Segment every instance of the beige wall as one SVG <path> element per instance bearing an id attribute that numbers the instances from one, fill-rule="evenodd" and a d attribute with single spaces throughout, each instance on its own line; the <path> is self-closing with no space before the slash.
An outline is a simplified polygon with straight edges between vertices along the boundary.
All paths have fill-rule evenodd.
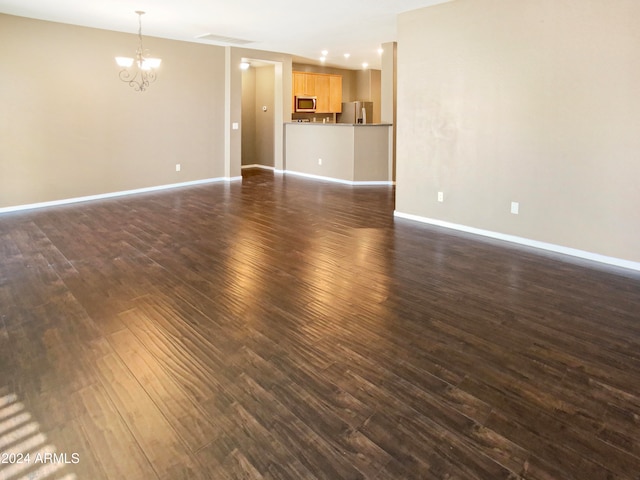
<path id="1" fill-rule="evenodd" d="M 286 172 L 296 173 L 350 182 L 375 182 L 388 183 L 390 179 L 389 175 L 391 127 L 387 125 L 366 125 L 356 126 L 348 124 L 296 123 L 286 124 L 285 134 L 286 152 Z"/>
<path id="2" fill-rule="evenodd" d="M 354 134 L 353 127 L 342 125 L 328 125 L 308 123 L 292 123 L 286 125 L 285 137 L 286 151 L 286 171 L 350 181 L 354 181 Z M 318 159 L 323 159 L 320 166 Z"/>
<path id="3" fill-rule="evenodd" d="M 384 51 L 381 58 L 382 63 L 381 78 L 381 121 L 385 123 L 390 123 L 395 125 L 396 121 L 397 87 L 397 71 L 396 58 L 397 42 L 391 42 L 383 45 Z"/>
<path id="4" fill-rule="evenodd" d="M 275 101 L 275 65 L 270 65 L 256 67 L 252 67 L 242 72 L 242 165 L 260 165 L 274 167 Z M 268 107 L 265 112 L 262 107 Z"/>
<path id="5" fill-rule="evenodd" d="M 567 0 L 460 0 L 400 15 L 398 25 L 398 99 L 397 212 L 515 236 L 636 262 L 640 261 L 640 56 L 639 1 Z M 509 213 L 512 200 L 520 203 L 520 215 Z M 437 191 L 444 192 L 444 203 L 437 203 Z"/>
<path id="6" fill-rule="evenodd" d="M 274 166 L 276 170 L 284 170 L 284 122 L 291 122 L 292 60 L 291 55 L 279 53 L 249 49 L 226 47 L 226 57 L 227 95 L 225 101 L 225 129 L 229 139 L 225 153 L 226 164 L 229 168 L 229 176 L 234 177 L 241 174 L 242 154 L 242 90 L 242 72 L 239 66 L 242 61 L 249 60 L 256 60 L 272 64 L 274 73 L 273 84 L 273 99 L 274 105 L 272 113 L 274 126 L 273 139 L 273 150 Z M 233 123 L 238 123 L 240 128 L 238 132 L 232 129 Z"/>
<path id="7" fill-rule="evenodd" d="M 397 42 L 383 43 L 383 53 L 381 59 L 382 64 L 381 75 L 381 108 L 380 121 L 384 123 L 388 123 L 393 125 L 391 142 L 392 148 L 392 157 L 391 174 L 390 178 L 395 182 L 395 174 L 396 132 L 397 78 Z"/>
<path id="8" fill-rule="evenodd" d="M 369 101 L 373 102 L 373 118 L 367 120 L 368 122 L 375 123 L 381 123 L 381 107 L 382 103 L 381 92 L 381 70 L 367 69 L 365 70 L 361 70 L 356 72 L 357 84 L 357 91 L 355 100 L 362 101 Z"/>
<path id="9" fill-rule="evenodd" d="M 275 87 L 275 69 L 273 65 L 257 68 L 256 77 L 256 103 L 255 107 L 256 123 L 256 163 L 260 165 L 274 167 L 274 144 L 275 120 L 274 109 L 275 101 L 274 97 Z M 262 109 L 266 106 L 266 112 Z"/>
<path id="10" fill-rule="evenodd" d="M 224 176 L 224 149 L 225 53 L 224 48 L 145 37 L 145 47 L 163 60 L 156 82 L 144 93 L 136 92 L 118 79 L 118 68 L 113 60 L 116 55 L 132 56 L 137 44 L 136 35 L 99 30 L 4 15 L 0 15 L 0 190 L 0 208 L 220 177 Z M 182 171 L 176 173 L 176 163 L 181 163 Z"/>
<path id="11" fill-rule="evenodd" d="M 242 72 L 242 130 L 241 134 L 242 140 L 241 154 L 243 166 L 256 164 L 256 83 L 256 68 L 249 68 Z"/>

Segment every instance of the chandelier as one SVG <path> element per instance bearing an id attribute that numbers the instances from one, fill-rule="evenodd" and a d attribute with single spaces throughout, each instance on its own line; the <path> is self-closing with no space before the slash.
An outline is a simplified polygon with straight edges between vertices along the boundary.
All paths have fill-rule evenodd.
<path id="1" fill-rule="evenodd" d="M 138 36 L 139 44 L 135 54 L 135 58 L 127 57 L 115 57 L 116 63 L 123 68 L 119 73 L 119 78 L 137 91 L 144 92 L 156 79 L 156 74 L 155 70 L 160 66 L 161 58 L 153 58 L 146 56 L 149 53 L 142 47 L 141 18 L 145 11 L 134 11 L 138 16 L 139 29 L 138 30 Z"/>

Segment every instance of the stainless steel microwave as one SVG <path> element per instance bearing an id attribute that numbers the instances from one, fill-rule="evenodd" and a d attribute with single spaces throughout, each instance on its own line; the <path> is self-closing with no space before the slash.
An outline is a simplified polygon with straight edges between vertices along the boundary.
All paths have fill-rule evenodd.
<path id="1" fill-rule="evenodd" d="M 313 96 L 295 96 L 295 112 L 310 112 L 312 113 L 316 111 L 317 101 L 317 97 Z"/>

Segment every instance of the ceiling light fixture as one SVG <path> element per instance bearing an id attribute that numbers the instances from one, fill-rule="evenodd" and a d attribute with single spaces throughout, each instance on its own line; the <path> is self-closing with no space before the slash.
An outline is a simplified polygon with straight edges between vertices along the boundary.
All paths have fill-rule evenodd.
<path id="1" fill-rule="evenodd" d="M 141 16 L 146 12 L 142 11 L 134 11 L 138 16 L 139 29 L 138 30 L 138 37 L 139 43 L 135 54 L 135 58 L 127 57 L 115 57 L 117 64 L 123 68 L 119 73 L 119 78 L 137 91 L 144 92 L 156 79 L 156 75 L 155 71 L 159 66 L 161 62 L 161 58 L 155 58 L 147 57 L 147 51 L 145 51 L 142 44 L 141 23 Z M 129 70 L 135 64 L 135 70 Z"/>
<path id="2" fill-rule="evenodd" d="M 251 64 L 248 62 L 244 61 L 240 63 L 240 68 L 243 70 L 248 70 L 250 68 Z"/>
<path id="3" fill-rule="evenodd" d="M 344 55 L 345 59 L 347 59 L 351 56 L 350 55 L 349 53 L 345 53 Z"/>
<path id="4" fill-rule="evenodd" d="M 321 53 L 323 57 L 326 57 L 328 55 L 328 51 L 326 50 L 322 50 Z"/>
<path id="5" fill-rule="evenodd" d="M 363 69 L 367 69 L 368 65 L 367 61 L 366 63 L 365 61 L 362 65 Z"/>

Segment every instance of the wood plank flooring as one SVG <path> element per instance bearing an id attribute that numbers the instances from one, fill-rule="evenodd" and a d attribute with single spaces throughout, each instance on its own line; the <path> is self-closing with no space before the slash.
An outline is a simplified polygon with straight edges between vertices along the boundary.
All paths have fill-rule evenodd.
<path id="1" fill-rule="evenodd" d="M 242 182 L 222 183 L 9 214 L 0 215 L 0 462 L 0 478 L 101 479 L 482 479 L 581 480 L 640 479 L 640 274 L 393 218 L 394 193 L 391 187 L 353 187 L 258 171 L 246 171 Z"/>

